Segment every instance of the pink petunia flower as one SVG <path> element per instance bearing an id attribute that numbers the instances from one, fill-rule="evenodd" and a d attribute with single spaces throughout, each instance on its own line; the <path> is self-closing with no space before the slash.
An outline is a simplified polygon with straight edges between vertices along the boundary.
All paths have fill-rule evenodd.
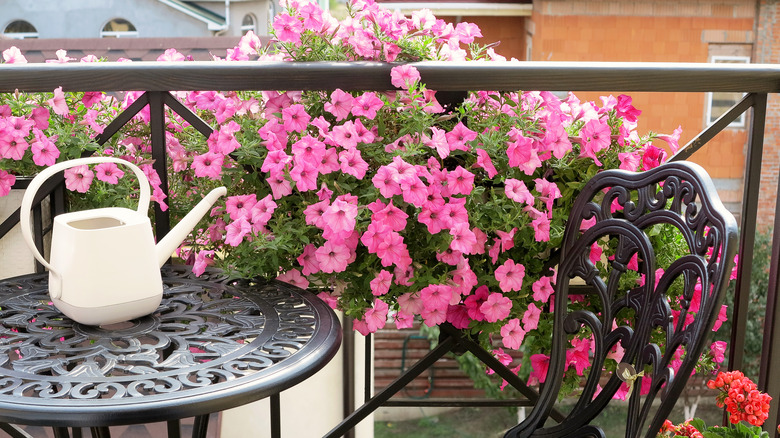
<path id="1" fill-rule="evenodd" d="M 465 44 L 469 44 L 473 43 L 475 38 L 480 38 L 483 36 L 480 29 L 477 24 L 466 22 L 461 22 L 456 25 L 455 30 L 455 34 L 458 38 L 460 42 Z"/>
<path id="2" fill-rule="evenodd" d="M 369 333 L 374 333 L 378 330 L 384 327 L 387 319 L 387 315 L 389 308 L 388 304 L 378 298 L 374 300 L 373 307 L 366 310 L 363 320 L 367 327 Z"/>
<path id="3" fill-rule="evenodd" d="M 320 271 L 319 263 L 316 257 L 316 251 L 317 249 L 315 245 L 310 243 L 305 246 L 302 254 L 298 256 L 296 260 L 302 267 L 302 271 L 303 275 L 309 275 Z"/>
<path id="4" fill-rule="evenodd" d="M 407 247 L 401 235 L 391 231 L 385 235 L 383 240 L 377 245 L 376 252 L 377 255 L 380 259 L 383 266 L 387 267 L 393 265 L 406 267 L 412 262 L 408 252 Z"/>
<path id="5" fill-rule="evenodd" d="M 444 285 L 432 284 L 434 285 L 429 285 L 420 290 L 420 300 L 421 298 L 424 310 L 442 309 L 446 310 L 452 296 L 452 288 Z"/>
<path id="6" fill-rule="evenodd" d="M 432 132 L 431 137 L 424 136 L 423 145 L 436 149 L 438 156 L 442 159 L 447 158 L 450 154 L 450 148 L 449 143 L 446 136 L 446 131 L 440 128 L 434 126 L 430 128 Z"/>
<path id="7" fill-rule="evenodd" d="M 446 317 L 446 321 L 453 325 L 456 329 L 467 329 L 471 321 L 468 315 L 467 308 L 463 305 L 449 305 L 447 311 Z"/>
<path id="8" fill-rule="evenodd" d="M 578 376 L 582 376 L 586 368 L 590 366 L 590 358 L 589 354 L 590 350 L 590 339 L 580 339 L 576 338 L 571 341 L 574 348 L 567 349 L 566 354 L 566 369 L 573 365 Z"/>
<path id="9" fill-rule="evenodd" d="M 292 152 L 296 163 L 304 162 L 312 166 L 317 167 L 320 165 L 326 154 L 326 144 L 309 135 L 305 135 L 299 140 L 292 144 Z"/>
<path id="10" fill-rule="evenodd" d="M 505 319 L 510 313 L 512 306 L 512 300 L 500 293 L 493 293 L 488 296 L 486 301 L 480 306 L 480 310 L 484 316 L 487 322 L 496 322 Z"/>
<path id="11" fill-rule="evenodd" d="M 542 354 L 535 354 L 530 357 L 532 371 L 529 376 L 528 385 L 540 384 L 545 382 L 548 371 L 550 360 L 549 356 Z"/>
<path id="12" fill-rule="evenodd" d="M 537 328 L 539 320 L 541 313 L 541 309 L 538 308 L 534 303 L 530 303 L 522 318 L 523 327 L 526 332 Z"/>
<path id="13" fill-rule="evenodd" d="M 537 242 L 546 242 L 550 240 L 550 221 L 545 215 L 541 215 L 532 220 L 531 224 L 534 230 L 534 237 Z"/>
<path id="14" fill-rule="evenodd" d="M 600 151 L 608 148 L 611 142 L 611 130 L 608 124 L 598 119 L 594 119 L 587 122 L 580 133 L 583 144 L 581 148 L 581 156 L 592 158 L 598 166 L 602 166 L 596 155 Z"/>
<path id="15" fill-rule="evenodd" d="M 495 168 L 489 155 L 485 150 L 478 148 L 476 150 L 478 158 L 475 166 L 483 168 L 487 172 L 488 178 L 492 178 L 498 174 L 496 168 Z"/>
<path id="16" fill-rule="evenodd" d="M 29 148 L 29 144 L 22 138 L 10 135 L 6 133 L 0 132 L 0 158 L 6 158 L 16 160 L 21 160 L 24 155 L 25 151 Z"/>
<path id="17" fill-rule="evenodd" d="M 385 206 L 381 201 L 377 201 L 381 209 L 377 209 L 377 211 L 373 213 L 371 217 L 373 221 L 386 225 L 393 231 L 401 231 L 406 228 L 408 216 L 404 211 L 393 205 L 392 201 Z"/>
<path id="18" fill-rule="evenodd" d="M 30 118 L 34 123 L 34 127 L 40 130 L 45 130 L 49 128 L 49 123 L 50 113 L 48 109 L 42 106 L 40 106 L 33 109 L 31 113 Z"/>
<path id="19" fill-rule="evenodd" d="M 508 198 L 519 203 L 524 203 L 528 205 L 533 205 L 535 200 L 533 195 L 530 192 L 524 182 L 513 178 L 509 178 L 505 180 L 505 193 Z"/>
<path id="20" fill-rule="evenodd" d="M 391 68 L 391 82 L 393 86 L 408 90 L 413 85 L 421 79 L 419 71 L 413 66 L 405 64 Z"/>
<path id="21" fill-rule="evenodd" d="M 311 117 L 305 110 L 304 106 L 301 104 L 294 104 L 282 110 L 282 114 L 283 126 L 287 132 L 302 132 L 306 130 L 311 119 Z"/>
<path id="22" fill-rule="evenodd" d="M 41 132 L 39 137 L 36 132 L 36 140 L 32 143 L 31 148 L 33 155 L 33 162 L 39 166 L 52 166 L 60 155 L 60 152 L 53 141 Z"/>
<path id="23" fill-rule="evenodd" d="M 353 204 L 337 198 L 322 214 L 322 227 L 329 230 L 334 233 L 339 233 L 345 231 L 350 231 L 354 230 L 356 223 L 356 219 L 358 211 L 357 206 Z"/>
<path id="24" fill-rule="evenodd" d="M 341 164 L 341 169 L 343 173 L 351 175 L 360 180 L 364 178 L 369 166 L 367 162 L 362 158 L 360 150 L 355 148 L 342 151 L 339 154 L 339 160 Z"/>
<path id="25" fill-rule="evenodd" d="M 529 138 L 525 137 L 521 134 L 517 134 L 514 141 L 508 143 L 507 151 L 507 155 L 509 159 L 509 165 L 520 169 L 527 175 L 532 175 L 537 168 L 541 167 L 541 161 L 536 150 L 533 146 L 533 140 Z"/>
<path id="26" fill-rule="evenodd" d="M 446 137 L 449 143 L 451 150 L 458 150 L 469 151 L 470 147 L 465 143 L 475 140 L 477 136 L 477 133 L 469 129 L 460 121 L 451 131 L 446 134 Z"/>
<path id="27" fill-rule="evenodd" d="M 26 59 L 18 48 L 14 46 L 9 47 L 11 48 L 5 50 L 2 54 L 4 59 L 6 63 L 11 64 L 15 64 L 13 63 L 20 64 L 27 63 Z"/>
<path id="28" fill-rule="evenodd" d="M 372 120 L 376 117 L 377 111 L 383 107 L 384 103 L 374 92 L 366 92 L 354 100 L 353 106 L 351 112 L 354 116 L 358 117 L 362 116 Z"/>
<path id="29" fill-rule="evenodd" d="M 227 244 L 236 247 L 243 241 L 245 236 L 250 233 L 252 227 L 246 217 L 242 217 L 237 220 L 227 225 L 226 229 L 225 242 Z"/>
<path id="30" fill-rule="evenodd" d="M 218 180 L 221 178 L 222 168 L 224 160 L 224 156 L 220 154 L 212 152 L 208 152 L 201 155 L 197 155 L 193 158 L 192 167 L 194 170 L 195 177 L 207 177 L 214 180 Z"/>
<path id="31" fill-rule="evenodd" d="M 98 180 L 112 184 L 117 184 L 119 179 L 124 176 L 124 172 L 118 168 L 116 164 L 111 162 L 107 162 L 98 164 L 95 168 L 96 175 Z"/>
<path id="32" fill-rule="evenodd" d="M 65 116 L 68 115 L 69 111 L 62 88 L 61 86 L 53 91 L 54 96 L 47 101 L 52 108 L 55 113 L 61 116 Z"/>
<path id="33" fill-rule="evenodd" d="M 273 27 L 277 38 L 282 42 L 289 42 L 297 44 L 300 43 L 301 34 L 303 30 L 303 23 L 296 17 L 291 16 L 286 13 L 281 13 L 276 16 L 273 22 Z"/>
<path id="34" fill-rule="evenodd" d="M 331 100 L 324 105 L 324 109 L 335 116 L 337 121 L 347 118 L 352 111 L 355 98 L 350 94 L 339 89 L 335 89 L 331 94 Z"/>
<path id="35" fill-rule="evenodd" d="M 503 345 L 507 348 L 516 350 L 519 349 L 526 333 L 520 326 L 520 322 L 518 318 L 513 318 L 508 321 L 500 330 Z"/>
<path id="36" fill-rule="evenodd" d="M 192 272 L 197 276 L 202 275 L 205 271 L 206 267 L 214 264 L 214 250 L 199 250 L 195 256 L 195 260 L 192 268 Z"/>
<path id="37" fill-rule="evenodd" d="M 509 259 L 502 265 L 497 268 L 495 272 L 495 277 L 499 282 L 499 286 L 503 292 L 521 291 L 523 279 L 525 275 L 525 267 L 521 264 L 516 264 L 513 260 Z"/>
<path id="38" fill-rule="evenodd" d="M 242 217 L 249 218 L 251 210 L 257 202 L 256 195 L 254 194 L 249 194 L 247 195 L 239 195 L 231 196 L 226 199 L 225 206 L 226 211 L 229 215 L 231 220 L 235 221 Z"/>
<path id="39" fill-rule="evenodd" d="M 290 176 L 296 184 L 296 188 L 300 191 L 303 192 L 317 189 L 317 178 L 318 174 L 317 167 L 308 163 L 302 162 L 295 165 L 290 172 Z"/>
<path id="40" fill-rule="evenodd" d="M 632 171 L 637 171 L 641 162 L 641 158 L 638 153 L 634 152 L 627 152 L 625 153 L 621 152 L 617 154 L 620 161 L 619 168 L 625 170 Z"/>
<path id="41" fill-rule="evenodd" d="M 88 190 L 94 178 L 94 174 L 87 165 L 82 165 L 67 169 L 64 171 L 66 188 L 72 191 L 76 191 L 80 193 L 86 193 Z"/>
<path id="42" fill-rule="evenodd" d="M 393 278 L 393 274 L 388 271 L 383 269 L 371 280 L 370 285 L 371 290 L 373 295 L 378 296 L 385 295 L 389 290 L 391 286 Z"/>
<path id="43" fill-rule="evenodd" d="M 450 248 L 465 254 L 470 254 L 476 242 L 476 235 L 471 231 L 467 222 L 461 222 L 452 226 L 450 230 L 450 235 L 452 236 L 452 240 L 450 244 Z"/>
<path id="44" fill-rule="evenodd" d="M 282 172 L 269 176 L 266 180 L 271 188 L 273 197 L 275 199 L 279 199 L 292 193 L 292 189 L 291 182 L 287 179 Z"/>
<path id="45" fill-rule="evenodd" d="M 15 184 L 16 180 L 15 176 L 11 174 L 4 170 L 0 170 L 0 197 L 6 196 L 10 193 L 11 187 Z"/>
<path id="46" fill-rule="evenodd" d="M 346 268 L 351 255 L 349 250 L 344 244 L 336 244 L 331 241 L 326 241 L 322 246 L 315 251 L 315 256 L 322 272 L 329 273 L 343 272 Z"/>
<path id="47" fill-rule="evenodd" d="M 308 288 L 310 282 L 296 269 L 292 269 L 279 275 L 276 279 L 284 282 L 298 287 L 304 289 Z"/>
<path id="48" fill-rule="evenodd" d="M 452 195 L 459 195 L 457 194 L 469 195 L 473 188 L 474 175 L 461 166 L 458 166 L 456 169 L 448 173 L 447 178 L 447 183 Z"/>
<path id="49" fill-rule="evenodd" d="M 533 283 L 532 287 L 534 300 L 544 303 L 546 303 L 551 295 L 554 293 L 554 289 L 552 286 L 552 277 L 541 277 L 540 279 Z"/>

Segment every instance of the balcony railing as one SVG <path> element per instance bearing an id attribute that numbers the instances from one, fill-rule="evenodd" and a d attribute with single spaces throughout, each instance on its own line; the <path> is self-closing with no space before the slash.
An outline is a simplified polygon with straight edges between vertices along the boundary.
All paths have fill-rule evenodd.
<path id="1" fill-rule="evenodd" d="M 429 89 L 441 91 L 485 90 L 548 90 L 624 92 L 743 92 L 746 96 L 713 124 L 698 135 L 679 151 L 671 160 L 687 159 L 695 151 L 706 147 L 706 143 L 743 113 L 750 110 L 748 146 L 745 155 L 743 198 L 740 219 L 739 277 L 734 299 L 729 365 L 733 370 L 743 365 L 747 313 L 750 297 L 751 265 L 756 234 L 760 176 L 763 152 L 768 93 L 780 93 L 780 66 L 715 64 L 659 63 L 472 62 L 422 62 L 414 64 Z M 66 91 L 147 91 L 145 103 L 151 106 L 152 149 L 162 153 L 157 160 L 158 172 L 165 170 L 163 104 L 175 110 L 182 107 L 168 91 L 213 90 L 366 90 L 381 91 L 394 89 L 390 82 L 391 64 L 365 62 L 343 63 L 223 62 L 185 62 L 181 63 L 135 62 L 131 63 L 16 64 L 0 66 L 0 92 L 48 92 L 60 86 Z M 780 235 L 775 234 L 773 242 L 759 386 L 776 400 L 780 399 L 780 301 L 777 296 L 780 285 Z M 0 239 L 18 220 L 17 213 L 0 224 Z M 158 235 L 167 232 L 167 216 L 158 210 Z M 778 424 L 780 418 L 776 403 L 770 413 L 770 424 Z M 202 133 L 207 136 L 212 127 L 191 122 Z M 776 210 L 774 230 L 780 230 L 780 215 Z M 111 136 L 110 126 L 103 135 Z"/>

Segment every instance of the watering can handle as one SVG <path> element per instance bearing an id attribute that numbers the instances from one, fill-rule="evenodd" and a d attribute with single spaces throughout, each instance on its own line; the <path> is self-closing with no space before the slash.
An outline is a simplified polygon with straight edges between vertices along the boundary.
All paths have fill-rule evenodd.
<path id="1" fill-rule="evenodd" d="M 140 185 L 140 192 L 138 208 L 139 213 L 146 214 L 150 201 L 150 188 L 148 180 L 142 170 L 132 163 L 122 159 L 111 157 L 88 157 L 60 162 L 46 168 L 33 178 L 23 196 L 20 209 L 20 225 L 21 233 L 25 242 L 32 252 L 35 258 L 52 273 L 59 277 L 60 275 L 45 259 L 38 250 L 33 241 L 30 220 L 30 214 L 35 195 L 45 181 L 57 173 L 72 167 L 91 164 L 110 162 L 124 165 L 130 168 L 136 176 Z"/>

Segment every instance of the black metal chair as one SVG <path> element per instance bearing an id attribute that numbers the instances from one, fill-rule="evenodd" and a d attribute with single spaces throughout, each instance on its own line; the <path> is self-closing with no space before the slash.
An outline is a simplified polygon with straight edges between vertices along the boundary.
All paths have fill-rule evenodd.
<path id="1" fill-rule="evenodd" d="M 719 312 L 738 244 L 738 231 L 735 219 L 723 206 L 709 177 L 700 166 L 687 162 L 674 162 L 640 174 L 613 169 L 602 172 L 589 181 L 575 202 L 565 232 L 555 294 L 553 341 L 548 372 L 537 404 L 525 420 L 507 432 L 506 437 L 605 437 L 598 425 L 598 416 L 626 381 L 635 383 L 629 393 L 625 437 L 654 437 L 673 408 L 706 345 Z M 580 397 L 562 422 L 553 425 L 545 424 L 558 396 L 566 365 L 566 351 L 572 337 L 592 333 L 595 350 L 591 357 L 591 372 L 585 375 Z M 648 231 L 659 231 L 660 226 L 666 234 L 673 228 L 689 251 L 665 267 L 665 273 L 653 279 L 667 248 L 653 248 Z M 594 292 L 585 299 L 597 306 L 597 313 L 571 303 L 570 295 L 582 293 L 569 288 L 575 278 L 585 282 Z M 589 258 L 591 245 L 597 241 L 615 250 L 614 258 L 593 262 Z M 607 356 L 619 342 L 625 351 L 617 370 L 604 370 Z M 645 274 L 644 286 L 626 287 L 627 277 Z M 682 307 L 683 316 L 674 317 L 673 306 Z M 682 360 L 675 353 L 679 347 L 685 350 Z M 701 290 L 699 309 L 695 312 L 698 295 Z M 598 393 L 599 381 L 606 382 Z"/>

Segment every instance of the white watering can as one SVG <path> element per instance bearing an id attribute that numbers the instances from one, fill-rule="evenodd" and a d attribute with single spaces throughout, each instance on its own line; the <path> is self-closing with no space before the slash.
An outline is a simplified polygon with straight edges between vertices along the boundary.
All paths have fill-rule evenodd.
<path id="1" fill-rule="evenodd" d="M 54 305 L 63 313 L 75 321 L 90 325 L 102 325 L 125 321 L 152 313 L 157 309 L 161 301 L 163 289 L 160 268 L 167 260 L 218 198 L 226 194 L 226 187 L 220 187 L 213 190 L 199 203 L 156 245 L 147 213 L 150 201 L 150 186 L 147 178 L 137 166 L 124 160 L 110 157 L 90 157 L 61 162 L 46 168 L 31 181 L 22 199 L 20 214 L 21 231 L 25 241 L 38 261 L 49 270 L 49 293 Z M 47 262 L 33 243 L 30 226 L 30 212 L 35 195 L 46 179 L 72 166 L 109 162 L 126 165 L 134 172 L 141 186 L 137 211 L 116 207 L 96 209 L 62 214 L 54 217 L 51 243 L 51 261 Z"/>

